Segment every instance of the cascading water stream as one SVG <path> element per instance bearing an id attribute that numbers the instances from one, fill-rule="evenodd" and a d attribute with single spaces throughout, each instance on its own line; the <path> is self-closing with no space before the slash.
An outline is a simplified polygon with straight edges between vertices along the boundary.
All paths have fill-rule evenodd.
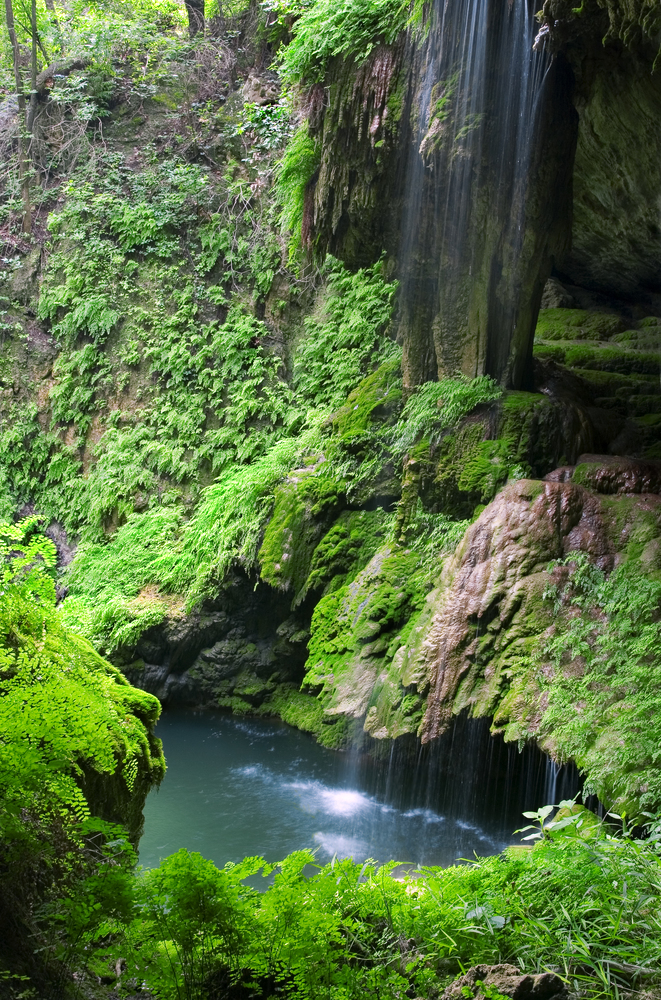
<path id="1" fill-rule="evenodd" d="M 528 0 L 435 0 L 424 43 L 417 48 L 409 116 L 411 130 L 401 231 L 399 324 L 405 351 L 404 369 L 410 385 L 460 370 L 471 376 L 486 372 L 507 378 L 511 342 L 514 336 L 527 265 L 525 242 L 526 206 L 542 84 L 549 61 L 544 51 L 533 51 L 534 19 Z"/>

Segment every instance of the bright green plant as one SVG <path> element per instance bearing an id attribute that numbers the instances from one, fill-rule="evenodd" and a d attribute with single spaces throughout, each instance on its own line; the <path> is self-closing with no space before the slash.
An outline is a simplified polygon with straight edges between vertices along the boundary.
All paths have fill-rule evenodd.
<path id="1" fill-rule="evenodd" d="M 359 64 L 366 60 L 375 46 L 380 43 L 391 44 L 407 26 L 410 4 L 401 0 L 343 0 L 339 3 L 328 0 L 315 0 L 304 12 L 296 24 L 293 40 L 283 54 L 283 70 L 286 78 L 295 81 L 303 81 L 308 84 L 323 81 L 329 61 L 338 56 L 352 59 Z"/>
<path id="2" fill-rule="evenodd" d="M 110 915 L 127 920 L 130 915 L 120 900 L 118 862 L 117 833 L 91 815 L 106 805 L 88 798 L 88 782 L 103 781 L 106 797 L 137 833 L 141 800 L 151 784 L 162 779 L 164 763 L 159 743 L 150 735 L 161 708 L 154 697 L 131 688 L 121 674 L 97 654 L 87 641 L 63 625 L 55 605 L 54 569 L 56 548 L 39 530 L 39 519 L 32 517 L 16 524 L 2 523 L 0 529 L 0 790 L 0 922 L 9 930 L 7 941 L 0 942 L 0 960 L 25 961 L 25 940 L 34 952 L 34 935 L 40 935 L 42 962 L 59 962 L 47 972 L 54 989 L 65 989 L 66 964 L 85 942 L 89 944 Z M 80 885 L 89 874 L 95 884 Z M 106 856 L 104 840 L 113 857 Z M 95 862 L 103 856 L 101 869 Z"/>
<path id="3" fill-rule="evenodd" d="M 352 274 L 331 257 L 328 263 L 327 291 L 315 313 L 306 320 L 306 337 L 299 346 L 294 360 L 294 385 L 297 397 L 304 406 L 336 408 L 345 401 L 348 394 L 372 369 L 394 358 L 399 358 L 401 350 L 387 334 L 397 286 L 385 279 L 383 261 Z"/>
<path id="4" fill-rule="evenodd" d="M 283 231 L 289 234 L 289 258 L 291 263 L 295 263 L 297 253 L 302 243 L 306 193 L 308 186 L 318 169 L 320 161 L 320 151 L 317 143 L 309 134 L 308 125 L 305 121 L 298 129 L 288 144 L 278 169 L 277 185 L 276 189 L 279 202 L 283 206 L 280 219 Z"/>
<path id="5" fill-rule="evenodd" d="M 409 991 L 433 996 L 470 965 L 515 962 L 525 974 L 554 970 L 575 990 L 588 997 L 617 997 L 622 989 L 654 987 L 661 975 L 659 856 L 653 843 L 615 838 L 600 826 L 591 840 L 565 836 L 543 840 L 532 849 L 512 847 L 503 854 L 441 869 L 430 867 L 394 878 L 395 861 L 379 867 L 369 860 L 362 865 L 344 858 L 319 867 L 310 851 L 299 851 L 273 866 L 256 857 L 220 870 L 197 855 L 180 851 L 142 878 L 137 886 L 142 908 L 131 926 L 115 924 L 116 944 L 134 972 L 165 997 L 197 997 L 206 989 L 229 989 L 240 981 L 294 1000 L 323 997 L 335 1000 L 394 1000 Z M 259 871 L 273 880 L 261 894 L 242 885 L 242 879 Z M 481 994 L 497 1000 L 493 988 Z"/>
<path id="6" fill-rule="evenodd" d="M 562 584 L 546 590 L 562 622 L 545 645 L 544 654 L 552 659 L 555 669 L 552 682 L 540 670 L 540 681 L 549 701 L 542 723 L 543 732 L 551 734 L 560 757 L 575 760 L 586 775 L 588 784 L 608 804 L 628 813 L 657 809 L 661 802 L 660 753 L 656 720 L 661 714 L 661 683 L 656 666 L 660 635 L 661 582 L 641 573 L 638 561 L 632 558 L 607 575 L 591 562 L 586 553 L 576 552 L 559 565 L 570 569 Z M 580 671 L 566 671 L 564 666 L 579 657 L 584 665 Z"/>
<path id="7" fill-rule="evenodd" d="M 241 884 L 245 878 L 256 873 L 263 863 L 260 859 L 247 858 L 239 865 L 228 864 L 222 870 L 196 853 L 181 850 L 164 860 L 158 868 L 144 874 L 138 888 L 142 919 L 150 932 L 144 951 L 151 984 L 162 995 L 190 1000 L 207 995 L 205 985 L 210 985 L 215 973 L 227 973 L 230 983 L 241 970 L 241 961 L 255 932 L 253 898 L 256 892 Z M 154 939 L 159 947 L 156 961 L 151 960 Z"/>
<path id="8" fill-rule="evenodd" d="M 462 376 L 454 378 L 445 378 L 437 382 L 426 382 L 409 398 L 402 413 L 399 425 L 395 432 L 394 445 L 396 452 L 405 453 L 419 438 L 428 438 L 432 445 L 438 442 L 444 431 L 455 425 L 479 405 L 494 401 L 502 395 L 502 390 L 489 376 L 480 376 L 472 380 Z"/>

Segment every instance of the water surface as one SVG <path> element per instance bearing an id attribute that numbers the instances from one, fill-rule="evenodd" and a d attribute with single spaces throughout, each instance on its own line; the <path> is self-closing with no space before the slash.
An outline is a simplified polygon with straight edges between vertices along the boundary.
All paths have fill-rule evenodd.
<path id="1" fill-rule="evenodd" d="M 365 761 L 321 747 L 308 735 L 277 722 L 204 714 L 165 712 L 156 733 L 162 739 L 169 769 L 160 789 L 150 792 L 145 809 L 145 832 L 140 843 L 140 863 L 151 868 L 162 858 L 183 847 L 199 852 L 219 864 L 257 854 L 274 863 L 297 849 L 312 848 L 322 863 L 337 855 L 360 861 L 371 858 L 381 862 L 392 859 L 419 864 L 448 865 L 459 857 L 497 853 L 512 839 L 503 829 L 502 818 L 482 823 L 454 808 L 452 815 L 430 805 L 428 793 L 416 795 L 412 774 L 398 773 L 399 795 L 390 795 L 382 782 L 376 781 Z M 401 796 L 402 784 L 409 794 Z"/>

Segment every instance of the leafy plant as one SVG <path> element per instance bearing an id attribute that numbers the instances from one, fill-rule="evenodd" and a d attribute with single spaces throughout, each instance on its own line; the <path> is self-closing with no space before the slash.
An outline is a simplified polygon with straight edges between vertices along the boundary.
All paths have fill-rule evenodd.
<path id="1" fill-rule="evenodd" d="M 565 571 L 561 582 L 548 588 L 545 599 L 552 601 L 562 624 L 556 628 L 543 649 L 556 666 L 552 683 L 540 673 L 540 681 L 549 701 L 543 720 L 543 732 L 551 732 L 559 754 L 566 759 L 573 758 L 585 773 L 588 784 L 608 804 L 630 814 L 642 809 L 654 810 L 661 801 L 658 740 L 649 720 L 656 719 L 661 708 L 661 685 L 655 665 L 660 635 L 661 582 L 642 574 L 638 562 L 632 557 L 608 575 L 592 563 L 586 553 L 576 552 L 557 565 Z M 580 669 L 567 671 L 565 666 L 579 658 Z"/>
<path id="2" fill-rule="evenodd" d="M 317 143 L 309 134 L 308 123 L 304 122 L 297 130 L 288 144 L 278 168 L 276 189 L 279 202 L 283 206 L 280 218 L 282 230 L 290 234 L 289 243 L 289 262 L 294 264 L 297 253 L 303 242 L 303 229 L 306 193 L 309 185 L 319 167 L 320 159 L 320 150 Z"/>
<path id="3" fill-rule="evenodd" d="M 502 395 L 502 390 L 489 376 L 480 376 L 471 380 L 464 376 L 445 378 L 437 382 L 426 382 L 410 397 L 405 406 L 394 439 L 394 447 L 397 452 L 405 454 L 420 437 L 428 438 L 432 446 L 438 442 L 444 431 L 456 424 L 479 405 L 491 402 Z"/>
<path id="4" fill-rule="evenodd" d="M 284 51 L 282 64 L 285 78 L 294 81 L 303 81 L 308 84 L 323 81 L 329 61 L 336 56 L 350 57 L 358 64 L 364 62 L 377 44 L 392 44 L 408 23 L 409 4 L 400 0 L 343 0 L 339 3 L 328 0 L 315 0 L 302 14 L 295 26 L 294 38 Z"/>

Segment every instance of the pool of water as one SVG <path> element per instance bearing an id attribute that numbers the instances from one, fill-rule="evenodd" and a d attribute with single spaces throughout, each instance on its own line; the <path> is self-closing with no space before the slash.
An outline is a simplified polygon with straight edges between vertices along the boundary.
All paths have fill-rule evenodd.
<path id="1" fill-rule="evenodd" d="M 388 794 L 387 783 L 379 783 L 362 760 L 321 747 L 311 737 L 277 722 L 239 719 L 231 716 L 165 712 L 156 733 L 162 739 L 169 769 L 161 787 L 148 795 L 145 811 L 145 831 L 140 843 L 140 863 L 151 868 L 162 858 L 183 847 L 196 851 L 220 864 L 252 855 L 262 855 L 268 862 L 277 862 L 296 849 L 311 848 L 322 863 L 337 855 L 360 861 L 371 858 L 381 862 L 392 859 L 415 864 L 448 865 L 458 858 L 496 853 L 512 840 L 500 819 L 475 821 L 469 810 L 435 808 L 427 793 L 416 795 L 411 776 L 400 772 L 398 788 L 411 786 L 405 796 Z"/>

